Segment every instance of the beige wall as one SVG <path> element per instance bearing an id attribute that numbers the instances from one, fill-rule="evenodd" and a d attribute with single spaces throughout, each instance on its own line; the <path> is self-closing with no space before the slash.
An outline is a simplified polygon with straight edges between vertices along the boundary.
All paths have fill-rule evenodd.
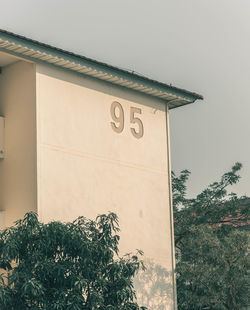
<path id="1" fill-rule="evenodd" d="M 37 146 L 38 212 L 42 221 L 56 220 L 70 221 L 81 215 L 92 218 L 98 214 L 110 211 L 116 212 L 120 218 L 121 236 L 120 248 L 122 253 L 133 251 L 140 249 L 144 251 L 145 257 L 151 269 L 151 280 L 156 281 L 161 289 L 146 302 L 145 295 L 155 283 L 150 283 L 140 276 L 136 284 L 139 296 L 153 309 L 174 309 L 173 300 L 173 265 L 171 239 L 171 227 L 169 203 L 169 181 L 167 120 L 165 106 L 162 102 L 126 89 L 68 72 L 64 70 L 38 65 L 36 78 L 37 86 Z M 125 123 L 124 130 L 119 134 L 112 130 L 111 123 L 110 106 L 113 101 L 118 101 L 124 109 Z M 130 113 L 131 107 L 141 108 L 142 114 L 138 116 L 142 120 L 144 128 L 144 136 L 138 140 L 131 134 Z M 160 267 L 165 273 L 165 277 L 157 273 Z"/>
<path id="2" fill-rule="evenodd" d="M 5 147 L 5 158 L 0 161 L 0 210 L 6 210 L 0 213 L 2 223 L 4 218 L 5 227 L 11 225 L 14 221 L 22 217 L 27 211 L 36 210 L 36 123 L 35 94 L 35 65 L 30 63 L 20 61 L 2 68 L 2 72 L 0 75 L 0 115 L 5 117 L 5 129 L 4 133 Z"/>
<path id="3" fill-rule="evenodd" d="M 140 273 L 135 282 L 139 301 L 153 310 L 164 309 L 175 309 L 174 300 L 173 272 L 174 260 L 172 248 L 171 214 L 169 206 L 170 194 L 169 182 L 168 119 L 164 103 L 144 95 L 100 81 L 53 67 L 38 65 L 20 61 L 14 64 L 4 67 L 0 79 L 0 115 L 5 116 L 5 158 L 0 161 L 0 226 L 7 226 L 30 210 L 38 211 L 41 221 L 56 220 L 70 221 L 81 215 L 94 219 L 98 213 L 117 212 L 120 220 L 121 234 L 120 250 L 122 254 L 140 249 L 145 253 L 144 259 L 148 267 L 146 273 Z M 123 106 L 125 122 L 123 131 L 119 134 L 112 130 L 110 108 L 113 101 L 117 101 Z M 134 115 L 140 118 L 144 127 L 144 136 L 137 140 L 132 134 L 130 128 L 138 128 L 130 123 L 130 107 L 140 108 L 143 113 Z M 152 294 L 152 288 L 156 285 L 159 289 Z"/>

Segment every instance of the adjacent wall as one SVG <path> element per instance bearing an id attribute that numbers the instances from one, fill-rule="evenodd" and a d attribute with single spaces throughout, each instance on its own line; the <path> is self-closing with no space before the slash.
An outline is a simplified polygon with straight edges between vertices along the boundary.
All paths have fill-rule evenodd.
<path id="1" fill-rule="evenodd" d="M 110 211 L 116 212 L 120 218 L 121 236 L 120 248 L 122 253 L 130 252 L 140 248 L 145 254 L 145 260 L 149 267 L 146 274 L 141 274 L 136 281 L 137 290 L 140 301 L 152 310 L 163 309 L 174 309 L 173 270 L 174 262 L 171 241 L 171 225 L 169 203 L 169 180 L 167 118 L 164 102 L 139 94 L 127 89 L 52 67 L 38 65 L 36 78 L 37 84 L 37 135 L 38 175 L 38 212 L 41 220 L 46 221 L 55 220 L 70 221 L 81 215 L 94 219 L 98 214 Z M 124 130 L 120 133 L 115 132 L 111 126 L 112 120 L 110 110 L 113 101 L 118 101 L 124 109 Z M 139 140 L 132 135 L 131 128 L 138 130 L 138 126 L 131 124 L 130 119 L 131 108 L 141 108 L 142 114 L 134 114 L 142 121 L 144 128 L 144 135 Z M 157 291 L 153 291 L 154 287 L 158 287 Z"/>
<path id="2" fill-rule="evenodd" d="M 5 158 L 0 161 L 0 210 L 4 210 L 0 215 L 4 221 L 5 226 L 13 225 L 12 222 L 22 217 L 27 211 L 36 210 L 37 183 L 36 180 L 36 119 L 35 96 L 35 65 L 30 63 L 20 61 L 2 68 L 2 72 L 0 75 L 0 115 L 5 117 Z"/>

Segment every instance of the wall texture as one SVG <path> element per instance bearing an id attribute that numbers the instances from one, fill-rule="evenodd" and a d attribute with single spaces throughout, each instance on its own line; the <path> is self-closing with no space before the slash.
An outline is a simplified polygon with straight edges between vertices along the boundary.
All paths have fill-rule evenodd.
<path id="1" fill-rule="evenodd" d="M 144 251 L 146 260 L 151 269 L 151 280 L 158 281 L 158 291 L 150 293 L 155 283 L 147 281 L 140 275 L 136 284 L 138 295 L 141 301 L 155 310 L 160 309 L 174 309 L 173 300 L 173 256 L 171 242 L 171 225 L 169 203 L 169 181 L 167 120 L 165 106 L 162 102 L 140 94 L 89 78 L 51 67 L 38 65 L 36 78 L 37 86 L 37 104 L 38 208 L 39 217 L 44 221 L 57 220 L 70 221 L 81 215 L 94 219 L 98 214 L 110 211 L 117 213 L 120 219 L 121 235 L 120 249 L 122 254 L 140 249 Z M 114 101 L 119 102 L 124 114 L 124 127 L 119 134 L 111 126 L 120 127 L 118 122 L 113 125 L 111 106 Z M 143 125 L 143 136 L 137 139 L 133 134 L 131 128 L 139 133 L 139 124 L 133 124 L 132 111 L 136 111 L 134 117 L 139 118 Z M 165 273 L 165 278 L 158 272 L 160 267 Z M 114 114 L 119 118 L 119 109 L 116 107 Z M 145 298 L 146 293 L 152 294 L 148 301 Z"/>

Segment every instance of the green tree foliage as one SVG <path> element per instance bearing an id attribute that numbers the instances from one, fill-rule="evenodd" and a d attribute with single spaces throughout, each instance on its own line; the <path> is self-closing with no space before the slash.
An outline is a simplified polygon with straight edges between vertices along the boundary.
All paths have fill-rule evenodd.
<path id="1" fill-rule="evenodd" d="M 186 170 L 181 172 L 178 177 L 172 172 L 173 202 L 174 209 L 175 229 L 176 263 L 178 310 L 203 310 L 207 309 L 216 310 L 237 310 L 249 305 L 248 295 L 249 283 L 249 277 L 247 273 L 249 269 L 249 258 L 248 254 L 249 246 L 249 237 L 248 233 L 245 229 L 249 215 L 250 200 L 245 197 L 237 197 L 235 193 L 228 194 L 227 189 L 230 186 L 238 182 L 240 177 L 238 173 L 241 168 L 241 164 L 236 163 L 229 172 L 225 173 L 221 178 L 221 180 L 210 185 L 195 198 L 191 199 L 186 198 L 186 183 L 190 173 Z"/>
<path id="2" fill-rule="evenodd" d="M 17 221 L 15 225 L 1 232 L 0 247 L 0 266 L 3 272 L 0 278 L 0 310 L 21 310 L 32 309 L 61 310 L 67 309 L 74 310 L 133 310 L 140 309 L 136 302 L 136 298 L 132 280 L 135 274 L 143 265 L 137 255 L 127 255 L 119 258 L 118 251 L 119 233 L 118 221 L 116 215 L 112 213 L 98 216 L 95 221 L 80 217 L 72 223 L 51 222 L 47 224 L 39 223 L 36 213 L 29 213 L 21 220 Z"/>

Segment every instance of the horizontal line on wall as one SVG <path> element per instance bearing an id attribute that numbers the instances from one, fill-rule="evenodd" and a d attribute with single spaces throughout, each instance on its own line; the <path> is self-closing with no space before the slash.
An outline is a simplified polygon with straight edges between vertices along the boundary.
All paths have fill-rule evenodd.
<path id="1" fill-rule="evenodd" d="M 96 154 L 88 153 L 83 152 L 55 145 L 45 143 L 41 143 L 40 146 L 54 151 L 61 152 L 74 156 L 103 161 L 106 162 L 113 164 L 140 170 L 147 171 L 149 172 L 163 175 L 168 176 L 168 172 L 167 168 L 164 170 L 159 169 L 142 165 L 140 165 L 129 162 L 113 159 L 112 159 L 102 156 Z"/>

